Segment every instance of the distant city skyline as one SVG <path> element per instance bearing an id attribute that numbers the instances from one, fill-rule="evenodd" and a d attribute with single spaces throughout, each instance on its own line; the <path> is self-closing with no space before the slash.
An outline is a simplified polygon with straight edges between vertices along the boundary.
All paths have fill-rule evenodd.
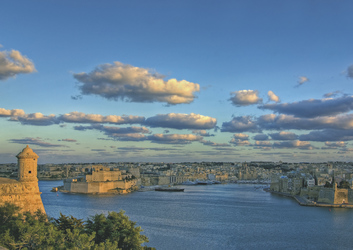
<path id="1" fill-rule="evenodd" d="M 39 163 L 100 162 L 132 161 L 137 162 L 253 161 L 317 162 L 353 160 L 353 94 L 353 35 L 351 31 L 353 1 L 260 1 L 168 1 L 66 1 L 32 2 L 21 0 L 2 2 L 0 49 L 0 163 L 16 162 L 16 154 L 27 144 L 40 156 Z"/>

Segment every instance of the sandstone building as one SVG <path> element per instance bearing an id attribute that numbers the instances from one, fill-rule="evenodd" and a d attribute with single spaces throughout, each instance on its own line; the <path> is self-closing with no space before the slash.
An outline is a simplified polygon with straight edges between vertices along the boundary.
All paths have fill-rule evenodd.
<path id="1" fill-rule="evenodd" d="M 137 189 L 136 185 L 137 179 L 132 177 L 132 175 L 123 175 L 119 169 L 111 169 L 107 167 L 100 165 L 92 166 L 92 171 L 84 176 L 75 178 L 71 178 L 64 180 L 64 186 L 61 190 L 62 192 L 81 193 L 93 194 L 106 193 L 128 193 L 133 190 Z"/>
<path id="2" fill-rule="evenodd" d="M 16 156 L 18 159 L 18 176 L 17 180 L 5 178 L 0 178 L 0 206 L 7 202 L 12 203 L 20 207 L 22 211 L 36 212 L 38 209 L 44 213 L 45 213 L 44 207 L 41 198 L 41 192 L 39 191 L 37 175 L 37 162 L 38 156 L 28 145 Z"/>

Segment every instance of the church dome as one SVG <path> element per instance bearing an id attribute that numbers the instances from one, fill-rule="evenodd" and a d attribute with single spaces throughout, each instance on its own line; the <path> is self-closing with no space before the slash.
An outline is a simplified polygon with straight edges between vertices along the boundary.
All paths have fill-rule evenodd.
<path id="1" fill-rule="evenodd" d="M 39 157 L 28 145 L 15 157 L 20 158 L 33 158 L 38 159 Z"/>

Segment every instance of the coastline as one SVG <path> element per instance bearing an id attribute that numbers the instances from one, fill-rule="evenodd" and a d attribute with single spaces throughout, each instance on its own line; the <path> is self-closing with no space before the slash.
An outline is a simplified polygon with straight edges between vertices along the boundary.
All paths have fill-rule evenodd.
<path id="1" fill-rule="evenodd" d="M 305 198 L 298 195 L 293 195 L 285 193 L 274 191 L 272 191 L 268 188 L 264 188 L 263 190 L 270 193 L 274 194 L 291 198 L 295 199 L 300 206 L 320 207 L 339 208 L 353 208 L 353 205 L 347 204 L 335 204 L 323 203 L 319 203 L 308 200 Z"/>

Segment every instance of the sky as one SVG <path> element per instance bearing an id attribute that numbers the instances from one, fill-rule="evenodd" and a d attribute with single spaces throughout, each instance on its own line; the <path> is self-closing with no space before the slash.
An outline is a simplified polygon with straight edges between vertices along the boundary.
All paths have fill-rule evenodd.
<path id="1" fill-rule="evenodd" d="M 17 162 L 16 155 L 28 144 L 39 156 L 38 163 L 159 162 L 188 162 L 219 161 L 230 162 L 263 161 L 304 162 L 353 161 L 353 60 L 353 1 L 303 0 L 290 1 L 270 0 L 211 1 L 207 0 L 150 1 L 136 0 L 127 1 L 113 0 L 96 1 L 90 0 L 33 1 L 23 0 L 14 1 L 6 0 L 1 3 L 0 28 L 0 163 Z"/>

